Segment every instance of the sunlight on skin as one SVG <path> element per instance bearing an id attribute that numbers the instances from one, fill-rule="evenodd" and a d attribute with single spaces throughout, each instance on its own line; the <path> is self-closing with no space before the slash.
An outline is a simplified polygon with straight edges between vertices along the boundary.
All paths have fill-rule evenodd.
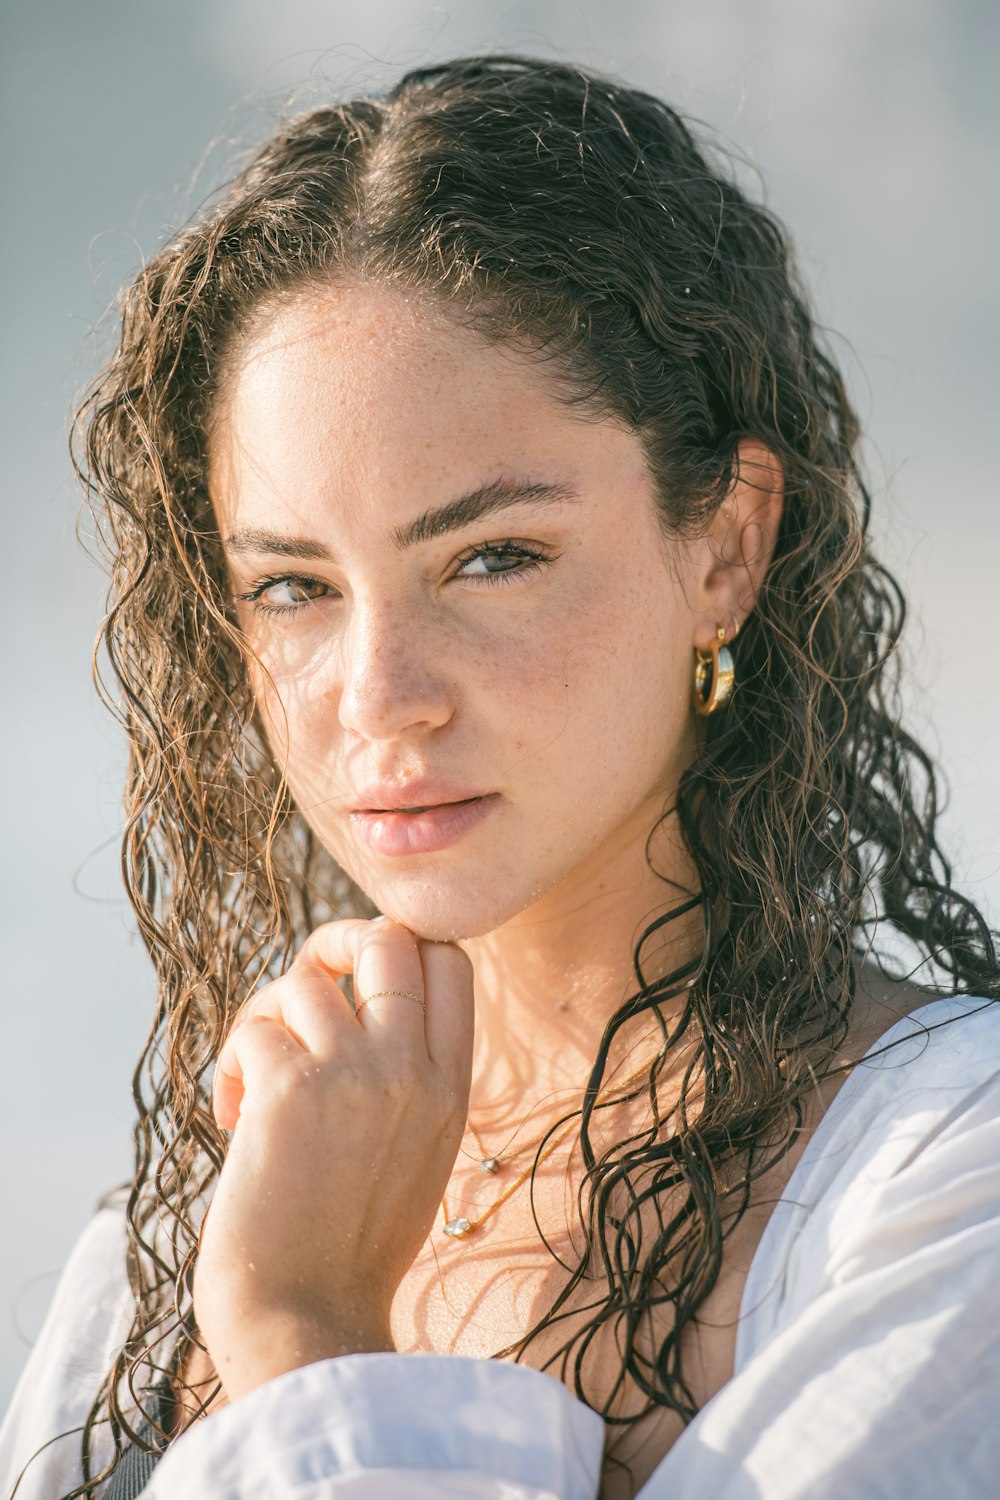
<path id="1" fill-rule="evenodd" d="M 538 1245 L 528 1197 L 519 1197 L 485 1266 L 474 1248 L 444 1292 L 432 1228 L 448 1192 L 467 1205 L 474 1160 L 456 1155 L 469 1117 L 485 1132 L 552 1120 L 588 1074 L 604 1023 L 630 990 L 633 943 L 647 920 L 694 882 L 689 860 L 669 819 L 646 858 L 647 841 L 698 746 L 692 695 L 693 651 L 747 616 L 772 548 L 782 503 L 779 469 L 759 443 L 741 443 L 741 474 L 703 538 L 664 539 L 639 438 L 620 424 L 566 405 L 551 372 L 510 348 L 490 348 L 431 306 L 380 287 L 350 285 L 311 290 L 258 320 L 234 352 L 210 437 L 210 485 L 263 719 L 298 806 L 327 850 L 391 920 L 326 923 L 307 940 L 289 972 L 254 995 L 219 1056 L 220 1124 L 235 1129 L 201 1240 L 193 1297 L 200 1330 L 230 1398 L 317 1357 L 412 1344 L 415 1333 L 479 1355 L 517 1333 L 519 1296 L 538 1297 Z M 551 1156 L 539 1174 L 540 1210 L 555 1225 L 564 1217 L 566 1163 Z M 674 966 L 700 939 L 698 916 L 660 943 L 659 965 Z M 361 995 L 408 994 L 354 1016 L 334 977 L 354 972 Z M 626 1069 L 649 1060 L 652 1038 L 634 1033 Z M 495 1274 L 508 1292 L 472 1316 Z M 185 1374 L 209 1377 L 196 1358 Z M 519 1294 L 510 1270 L 531 1282 Z"/>
<path id="2" fill-rule="evenodd" d="M 640 441 L 633 431 L 566 406 L 551 373 L 519 352 L 488 346 L 426 303 L 385 288 L 351 285 L 313 289 L 259 321 L 236 351 L 212 435 L 211 488 L 223 537 L 255 529 L 311 539 L 327 558 L 229 551 L 233 584 L 242 622 L 263 667 L 254 683 L 298 805 L 328 851 L 383 911 L 421 936 L 462 941 L 476 974 L 477 1049 L 483 1057 L 506 1052 L 523 1085 L 524 1047 L 542 1085 L 580 1078 L 606 1019 L 627 993 L 634 937 L 669 893 L 645 862 L 646 839 L 694 752 L 697 720 L 691 709 L 692 651 L 746 616 L 773 542 L 780 509 L 780 476 L 765 462 L 766 489 L 739 482 L 704 538 L 664 541 Z M 487 816 L 446 848 L 392 857 L 373 849 L 351 815 L 363 788 L 377 782 L 400 790 L 422 778 L 446 778 L 453 798 L 494 793 Z M 389 537 L 429 511 L 498 482 L 558 488 L 560 499 L 527 500 L 402 550 Z M 690 888 L 690 866 L 669 823 L 653 849 L 657 868 Z M 268 604 L 289 606 L 282 615 L 259 612 Z M 482 553 L 509 544 L 522 554 Z"/>

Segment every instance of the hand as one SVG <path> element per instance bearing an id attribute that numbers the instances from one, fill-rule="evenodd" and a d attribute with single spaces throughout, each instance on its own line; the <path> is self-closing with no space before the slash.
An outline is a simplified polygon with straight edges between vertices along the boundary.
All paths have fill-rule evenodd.
<path id="1" fill-rule="evenodd" d="M 215 1078 L 214 1112 L 220 1126 L 235 1131 L 202 1232 L 194 1285 L 196 1321 L 230 1400 L 284 1371 L 339 1353 L 391 1348 L 390 1313 L 399 1284 L 433 1225 L 460 1145 L 468 1106 L 473 1036 L 472 964 L 457 945 L 418 940 L 406 927 L 384 920 L 325 923 L 310 935 L 287 974 L 257 994 L 240 1014 L 221 1052 Z M 395 995 L 374 999 L 356 1017 L 336 978 L 353 972 L 356 1002 L 390 989 L 424 998 L 426 1015 L 414 1000 Z"/>

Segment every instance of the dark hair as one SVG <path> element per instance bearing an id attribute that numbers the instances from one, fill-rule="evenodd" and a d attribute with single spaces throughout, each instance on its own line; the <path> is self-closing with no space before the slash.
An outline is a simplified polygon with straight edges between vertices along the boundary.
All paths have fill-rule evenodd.
<path id="1" fill-rule="evenodd" d="M 585 1280 L 593 1284 L 586 1323 L 566 1339 L 561 1372 L 586 1400 L 582 1355 L 602 1324 L 619 1324 L 623 1389 L 689 1418 L 696 1408 L 680 1359 L 681 1337 L 717 1279 L 725 1238 L 746 1208 L 751 1182 L 794 1141 L 805 1098 L 844 1040 L 854 995 L 854 960 L 883 921 L 948 990 L 1000 997 L 992 934 L 974 904 L 955 891 L 936 837 L 935 775 L 927 755 L 898 722 L 893 654 L 905 614 L 900 590 L 866 545 L 869 499 L 855 460 L 858 425 L 838 369 L 819 339 L 781 226 L 670 107 L 648 94 L 566 65 L 495 55 L 409 72 L 384 99 L 360 99 L 288 120 L 215 204 L 146 265 L 124 297 L 120 346 L 80 412 L 78 458 L 111 560 L 112 591 L 104 638 L 131 747 L 123 857 L 126 884 L 160 981 L 153 1027 L 135 1076 L 136 1168 L 126 1211 L 135 1320 L 83 1431 L 85 1483 L 72 1494 L 91 1493 L 90 1445 L 95 1421 L 135 1437 L 127 1393 L 140 1402 L 165 1337 L 192 1338 L 191 1281 L 204 1196 L 225 1158 L 225 1137 L 211 1117 L 207 1075 L 236 1009 L 256 983 L 279 972 L 318 917 L 373 908 L 314 842 L 267 751 L 247 679 L 246 648 L 232 613 L 206 485 L 206 434 L 234 342 L 264 306 L 328 278 L 359 278 L 424 294 L 490 341 L 513 341 L 546 361 L 572 403 L 626 422 L 642 440 L 668 534 L 705 526 L 732 487 L 741 437 L 758 438 L 781 460 L 787 496 L 774 559 L 735 649 L 738 687 L 726 711 L 713 716 L 673 808 L 700 882 L 686 899 L 671 891 L 634 951 L 635 993 L 609 1022 L 589 1080 L 581 1080 L 582 1251 L 540 1327 L 553 1324 Z M 640 1136 L 595 1143 L 595 1097 L 629 1020 L 660 1017 L 664 1046 L 647 1082 L 656 1123 Z M 704 947 L 692 964 L 647 984 L 642 957 L 655 933 L 694 905 L 704 917 Z M 682 1043 L 691 1053 L 681 1100 L 655 1107 L 662 1060 Z M 652 1351 L 636 1337 L 650 1308 L 672 1302 L 674 1327 Z M 660 1228 L 638 1235 L 639 1214 L 654 1211 Z M 504 1354 L 522 1354 L 538 1329 Z"/>

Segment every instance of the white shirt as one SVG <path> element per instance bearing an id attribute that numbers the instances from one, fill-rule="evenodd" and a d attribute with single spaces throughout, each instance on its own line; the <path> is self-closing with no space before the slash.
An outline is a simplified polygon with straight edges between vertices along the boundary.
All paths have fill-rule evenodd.
<path id="1" fill-rule="evenodd" d="M 1000 1005 L 960 999 L 933 1001 L 893 1027 L 846 1081 L 811 1139 L 763 1233 L 744 1290 L 733 1377 L 692 1422 L 640 1492 L 642 1500 L 995 1500 L 1000 1482 Z M 149 1500 L 531 1500 L 594 1500 L 599 1491 L 604 1423 L 553 1377 L 513 1363 L 426 1354 L 360 1354 L 322 1361 L 282 1375 L 195 1425 L 170 1446 L 143 1495 Z M 36 1449 L 81 1421 L 130 1321 L 121 1212 L 105 1209 L 93 1219 L 73 1251 L 0 1433 L 0 1500 L 9 1500 L 17 1476 Z M 27 1469 L 16 1500 L 55 1500 L 80 1480 L 79 1432 L 53 1442 Z M 106 1432 L 98 1441 L 98 1463 L 109 1451 Z"/>

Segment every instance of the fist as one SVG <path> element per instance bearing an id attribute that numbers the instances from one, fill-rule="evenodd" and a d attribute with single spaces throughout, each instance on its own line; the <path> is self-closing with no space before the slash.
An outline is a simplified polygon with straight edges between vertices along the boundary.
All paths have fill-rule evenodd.
<path id="1" fill-rule="evenodd" d="M 390 1317 L 395 1291 L 432 1227 L 460 1145 L 467 1112 L 473 1041 L 472 964 L 456 945 L 419 940 L 404 927 L 384 919 L 327 923 L 311 933 L 288 973 L 262 990 L 241 1011 L 219 1057 L 212 1102 L 218 1124 L 234 1133 L 202 1234 L 193 1290 L 197 1323 L 230 1400 L 290 1368 L 342 1353 L 391 1348 Z M 352 973 L 357 1014 L 336 981 Z"/>

